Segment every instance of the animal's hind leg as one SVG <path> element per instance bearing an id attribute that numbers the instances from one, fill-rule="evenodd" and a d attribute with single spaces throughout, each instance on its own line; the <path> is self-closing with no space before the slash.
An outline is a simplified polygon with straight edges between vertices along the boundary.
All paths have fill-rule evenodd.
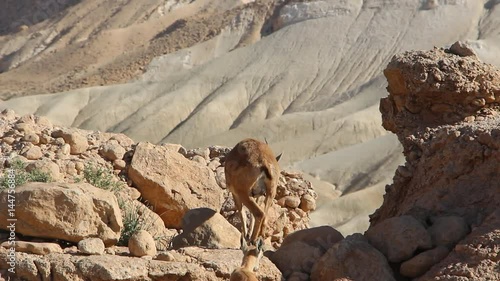
<path id="1" fill-rule="evenodd" d="M 242 207 L 242 203 L 241 202 L 237 196 L 233 194 L 233 200 L 234 200 L 237 211 L 240 218 L 241 226 L 240 230 L 241 236 L 241 241 L 245 241 L 247 240 L 247 236 L 246 238 L 248 232 L 247 230 L 246 219 L 246 215 Z M 239 246 L 243 247 L 243 244 Z"/>
<path id="2" fill-rule="evenodd" d="M 248 208 L 250 212 L 253 216 L 255 221 L 254 226 L 251 233 L 250 242 L 255 243 L 258 236 L 261 235 L 260 231 L 261 229 L 262 221 L 264 217 L 264 212 L 258 205 L 254 200 L 253 198 L 247 197 L 242 200 L 242 203 Z"/>

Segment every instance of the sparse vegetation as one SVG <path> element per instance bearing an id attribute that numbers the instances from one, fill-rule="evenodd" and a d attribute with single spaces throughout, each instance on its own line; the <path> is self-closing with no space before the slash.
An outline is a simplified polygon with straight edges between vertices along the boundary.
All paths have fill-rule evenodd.
<path id="1" fill-rule="evenodd" d="M 15 186 L 19 186 L 24 184 L 28 182 L 48 182 L 52 181 L 51 177 L 49 174 L 38 169 L 34 169 L 29 172 L 26 171 L 26 163 L 18 159 L 17 159 L 10 163 L 10 168 L 7 168 L 2 171 L 3 174 L 0 179 L 0 189 L 4 189 L 9 187 L 8 182 L 8 170 L 11 169 L 13 170 L 15 177 Z"/>
<path id="2" fill-rule="evenodd" d="M 150 213 L 145 209 L 149 209 L 145 205 L 135 204 L 130 200 L 125 200 L 119 199 L 119 205 L 122 212 L 123 224 L 124 225 L 118 244 L 124 246 L 128 245 L 128 241 L 132 235 L 140 230 L 144 230 L 149 232 L 154 237 L 155 241 L 160 241 L 160 243 L 168 240 L 167 238 L 158 233 L 154 233 L 153 224 L 157 218 L 152 215 L 152 210 Z M 165 244 L 169 244 L 166 241 Z"/>
<path id="3" fill-rule="evenodd" d="M 97 167 L 87 162 L 84 169 L 84 177 L 85 181 L 94 186 L 100 188 L 110 191 L 115 192 L 119 190 L 121 183 L 115 180 L 113 175 L 111 171 L 107 169 L 101 167 Z"/>

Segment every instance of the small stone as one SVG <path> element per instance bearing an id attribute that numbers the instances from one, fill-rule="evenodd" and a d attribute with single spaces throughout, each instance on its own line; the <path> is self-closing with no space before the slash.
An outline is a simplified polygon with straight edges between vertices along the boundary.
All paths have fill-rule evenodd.
<path id="1" fill-rule="evenodd" d="M 167 261 L 175 261 L 175 257 L 169 252 L 160 252 L 155 258 L 156 260 Z"/>
<path id="2" fill-rule="evenodd" d="M 61 146 L 65 144 L 66 143 L 63 138 L 59 137 L 53 139 L 53 144 L 59 146 Z"/>
<path id="3" fill-rule="evenodd" d="M 60 154 L 61 153 L 64 155 L 69 155 L 71 150 L 71 148 L 69 144 L 66 144 L 62 145 L 62 146 L 60 150 Z"/>
<path id="4" fill-rule="evenodd" d="M 39 136 L 34 133 L 27 133 L 23 138 L 24 141 L 29 142 L 33 144 L 37 144 L 41 141 L 40 140 Z"/>
<path id="5" fill-rule="evenodd" d="M 218 167 L 215 171 L 216 180 L 218 184 L 221 188 L 226 189 L 226 183 L 224 167 Z"/>
<path id="6" fill-rule="evenodd" d="M 85 168 L 85 164 L 82 162 L 75 162 L 75 168 L 79 174 L 80 173 L 83 172 Z"/>
<path id="7" fill-rule="evenodd" d="M 117 141 L 111 141 L 103 145 L 103 146 L 99 152 L 105 159 L 112 161 L 119 159 L 119 160 L 123 159 L 124 154 L 125 156 L 126 150 L 120 145 L 119 145 Z"/>
<path id="8" fill-rule="evenodd" d="M 34 147 L 29 148 L 25 154 L 23 155 L 29 160 L 35 160 L 40 159 L 43 155 L 43 154 L 40 147 L 36 146 L 32 146 Z"/>
<path id="9" fill-rule="evenodd" d="M 307 212 L 312 211 L 316 209 L 316 202 L 314 198 L 311 195 L 307 194 L 301 198 L 300 207 L 304 212 Z"/>
<path id="10" fill-rule="evenodd" d="M 15 129 L 21 132 L 30 131 L 31 131 L 31 126 L 29 124 L 25 123 L 18 123 L 14 126 L 14 130 Z"/>
<path id="11" fill-rule="evenodd" d="M 66 173 L 70 175 L 74 176 L 78 174 L 78 171 L 76 170 L 76 166 L 75 162 L 70 161 L 69 163 L 68 161 L 65 167 Z"/>
<path id="12" fill-rule="evenodd" d="M 295 196 L 293 196 L 289 195 L 279 199 L 277 204 L 283 207 L 296 208 L 300 205 L 301 201 L 301 199 Z"/>
<path id="13" fill-rule="evenodd" d="M 192 160 L 199 163 L 204 166 L 208 165 L 207 164 L 207 163 L 206 159 L 201 156 L 197 155 L 196 155 L 194 156 L 193 156 Z"/>
<path id="14" fill-rule="evenodd" d="M 113 166 L 114 168 L 121 171 L 122 170 L 124 170 L 126 166 L 126 162 L 124 160 L 120 159 L 116 159 L 115 161 L 114 159 Z"/>
<path id="15" fill-rule="evenodd" d="M 464 121 L 470 123 L 475 121 L 475 116 L 468 116 L 464 118 Z"/>
<path id="16" fill-rule="evenodd" d="M 2 112 L 3 118 L 4 116 L 6 120 L 14 120 L 16 116 L 14 110 L 10 109 L 4 109 Z"/>
<path id="17" fill-rule="evenodd" d="M 41 134 L 39 138 L 40 143 L 43 144 L 48 144 L 52 142 L 52 138 L 47 134 Z"/>
<path id="18" fill-rule="evenodd" d="M 88 144 L 87 138 L 81 135 L 80 133 L 76 132 L 62 132 L 62 137 L 66 143 L 70 145 L 70 153 L 74 155 L 77 155 L 82 153 L 86 151 L 89 145 Z"/>
<path id="19" fill-rule="evenodd" d="M 9 145 L 11 145 L 15 142 L 15 138 L 11 137 L 5 137 L 1 140 L 5 143 Z"/>
<path id="20" fill-rule="evenodd" d="M 150 233 L 144 230 L 140 230 L 131 236 L 129 240 L 128 245 L 130 252 L 133 256 L 141 257 L 144 256 L 156 256 L 157 252 L 154 240 Z"/>
<path id="21" fill-rule="evenodd" d="M 477 56 L 477 55 L 470 45 L 468 43 L 460 41 L 456 41 L 450 48 L 449 51 L 454 54 L 462 57 L 473 56 Z"/>
<path id="22" fill-rule="evenodd" d="M 100 255 L 104 254 L 105 246 L 103 242 L 100 238 L 86 238 L 88 239 L 81 240 L 78 244 L 78 249 L 81 253 L 93 255 Z"/>
<path id="23" fill-rule="evenodd" d="M 221 164 L 219 160 L 217 159 L 212 160 L 208 165 L 207 164 L 208 168 L 209 168 L 213 171 L 215 171 Z"/>

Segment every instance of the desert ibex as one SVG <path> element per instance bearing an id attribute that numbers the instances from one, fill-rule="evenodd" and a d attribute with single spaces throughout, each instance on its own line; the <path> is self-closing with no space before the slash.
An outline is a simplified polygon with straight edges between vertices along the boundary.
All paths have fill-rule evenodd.
<path id="1" fill-rule="evenodd" d="M 266 218 L 269 208 L 272 203 L 276 193 L 278 181 L 280 174 L 280 169 L 278 164 L 281 154 L 275 157 L 271 149 L 267 144 L 254 139 L 244 139 L 235 146 L 228 154 L 225 161 L 225 174 L 227 187 L 231 192 L 233 196 L 237 210 L 239 213 L 242 225 L 241 235 L 247 240 L 247 233 L 246 216 L 243 212 L 242 207 L 243 205 L 248 208 L 253 217 L 250 227 L 251 234 L 250 239 L 250 243 L 255 243 L 257 237 L 263 234 Z M 258 205 L 255 199 L 264 194 L 265 196 L 263 209 Z"/>
<path id="2" fill-rule="evenodd" d="M 257 239 L 255 245 L 247 245 L 242 237 L 241 245 L 242 243 L 243 257 L 241 266 L 233 271 L 230 277 L 230 281 L 258 281 L 254 273 L 254 272 L 258 270 L 260 261 L 263 255 L 263 242 L 262 238 Z"/>

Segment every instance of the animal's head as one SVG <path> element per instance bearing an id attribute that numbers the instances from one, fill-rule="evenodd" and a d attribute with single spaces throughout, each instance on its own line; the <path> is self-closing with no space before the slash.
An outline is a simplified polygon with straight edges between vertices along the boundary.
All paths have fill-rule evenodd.
<path id="1" fill-rule="evenodd" d="M 259 269 L 260 261 L 263 255 L 264 251 L 263 250 L 264 242 L 261 236 L 254 242 L 256 243 L 251 243 L 247 244 L 244 240 L 241 241 L 242 249 L 244 255 L 244 259 L 250 259 L 250 258 L 255 260 L 253 271 L 257 271 Z"/>

